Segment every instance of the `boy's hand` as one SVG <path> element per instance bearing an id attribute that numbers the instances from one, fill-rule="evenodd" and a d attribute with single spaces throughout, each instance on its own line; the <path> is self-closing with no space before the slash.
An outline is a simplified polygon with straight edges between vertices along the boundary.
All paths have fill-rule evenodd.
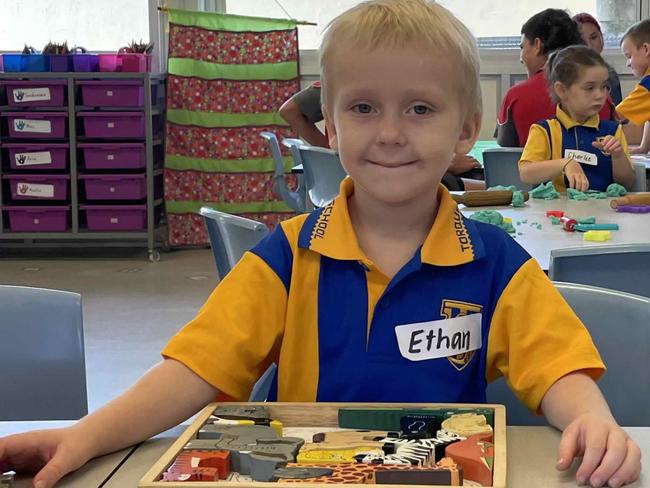
<path id="1" fill-rule="evenodd" d="M 456 176 L 467 172 L 473 169 L 481 167 L 479 162 L 473 157 L 469 155 L 461 154 L 455 154 L 448 169 L 450 173 Z"/>
<path id="2" fill-rule="evenodd" d="M 595 141 L 591 144 L 598 149 L 606 155 L 620 156 L 620 155 L 624 154 L 623 148 L 621 142 L 615 137 L 611 135 L 607 135 L 599 141 Z"/>
<path id="3" fill-rule="evenodd" d="M 66 428 L 35 431 L 22 434 L 11 435 L 0 439 L 0 472 L 11 470 L 21 473 L 37 473 L 34 479 L 34 488 L 50 488 L 65 475 L 77 469 L 87 462 L 91 457 L 87 436 L 81 435 L 74 426 Z"/>
<path id="4" fill-rule="evenodd" d="M 564 173 L 569 183 L 569 187 L 583 192 L 587 191 L 589 188 L 589 182 L 580 164 L 576 161 L 572 159 L 565 165 L 564 169 Z"/>
<path id="5" fill-rule="evenodd" d="M 604 419 L 600 416 L 593 414 L 583 414 L 567 426 L 562 435 L 558 450 L 558 456 L 557 469 L 562 470 L 568 469 L 576 456 L 584 456 L 576 473 L 576 479 L 579 485 L 589 484 L 594 487 L 600 487 L 606 484 L 612 488 L 616 488 L 635 481 L 639 476 L 641 468 L 641 451 L 634 441 L 611 419 Z"/>

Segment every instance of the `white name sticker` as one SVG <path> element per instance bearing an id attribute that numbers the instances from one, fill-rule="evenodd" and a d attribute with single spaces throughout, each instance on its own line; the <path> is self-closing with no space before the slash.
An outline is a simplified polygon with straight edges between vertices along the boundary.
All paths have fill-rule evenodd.
<path id="1" fill-rule="evenodd" d="M 44 151 L 42 152 L 16 153 L 14 158 L 16 166 L 44 165 L 52 164 L 51 154 L 50 151 Z"/>
<path id="2" fill-rule="evenodd" d="M 403 357 L 412 361 L 419 361 L 447 357 L 479 349 L 482 345 L 481 325 L 482 313 L 475 313 L 468 315 L 442 320 L 396 326 L 395 330 L 400 351 Z"/>
<path id="3" fill-rule="evenodd" d="M 51 94 L 49 88 L 20 88 L 13 90 L 13 99 L 15 103 L 23 103 L 35 101 L 47 101 L 51 100 Z"/>
<path id="4" fill-rule="evenodd" d="M 48 134 L 52 132 L 51 122 L 47 121 L 22 119 L 14 119 L 13 123 L 14 129 L 17 132 L 49 133 Z"/>
<path id="5" fill-rule="evenodd" d="M 582 164 L 592 165 L 595 166 L 598 164 L 598 160 L 597 155 L 589 152 L 572 149 L 566 149 L 564 153 L 564 158 L 571 158 Z"/>
<path id="6" fill-rule="evenodd" d="M 24 182 L 17 182 L 17 192 L 19 196 L 31 196 L 41 198 L 54 198 L 54 185 L 44 184 L 36 184 Z"/>

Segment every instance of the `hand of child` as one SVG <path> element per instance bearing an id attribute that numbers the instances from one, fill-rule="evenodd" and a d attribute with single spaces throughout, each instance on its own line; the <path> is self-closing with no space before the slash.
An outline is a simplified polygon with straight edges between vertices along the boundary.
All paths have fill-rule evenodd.
<path id="1" fill-rule="evenodd" d="M 618 156 L 624 153 L 622 145 L 620 141 L 615 137 L 611 135 L 607 135 L 599 141 L 595 141 L 591 144 L 601 151 L 606 155 Z"/>
<path id="2" fill-rule="evenodd" d="M 574 456 L 584 456 L 576 473 L 576 479 L 579 485 L 587 483 L 594 487 L 600 487 L 606 484 L 612 488 L 616 488 L 634 481 L 639 477 L 641 466 L 641 451 L 635 442 L 611 419 L 605 419 L 594 414 L 583 414 L 566 427 L 562 435 L 558 450 L 557 470 L 566 470 L 571 466 Z"/>
<path id="3" fill-rule="evenodd" d="M 572 159 L 565 165 L 563 171 L 569 183 L 569 187 L 583 192 L 587 191 L 589 188 L 589 181 L 581 167 L 580 163 Z"/>
<path id="4" fill-rule="evenodd" d="M 65 475 L 77 469 L 87 462 L 91 456 L 87 436 L 79 434 L 74 426 L 68 428 L 34 431 L 22 434 L 11 435 L 0 439 L 0 473 L 10 470 L 34 473 L 38 472 L 34 478 L 34 488 L 50 488 Z"/>
<path id="5" fill-rule="evenodd" d="M 455 154 L 449 167 L 448 171 L 454 175 L 459 175 L 476 168 L 481 167 L 477 160 L 473 157 L 469 155 L 461 154 Z"/>

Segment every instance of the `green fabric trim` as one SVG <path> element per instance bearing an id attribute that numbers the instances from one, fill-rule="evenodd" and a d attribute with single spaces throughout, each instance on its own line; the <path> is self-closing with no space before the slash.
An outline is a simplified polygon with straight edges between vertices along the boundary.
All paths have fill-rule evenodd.
<path id="1" fill-rule="evenodd" d="M 241 80 L 267 80 L 271 79 L 282 80 L 291 80 L 298 77 L 298 65 L 297 61 L 290 61 L 275 63 L 247 64 L 225 64 L 215 63 L 187 58 L 169 58 L 168 63 L 168 70 L 169 74 L 180 76 L 194 76 L 209 80 L 218 79 Z"/>
<path id="2" fill-rule="evenodd" d="M 275 172 L 275 164 L 273 158 L 266 158 L 242 160 L 226 159 L 207 159 L 167 154 L 165 157 L 165 168 L 182 171 L 187 170 L 192 170 L 210 173 L 244 173 Z M 290 172 L 295 162 L 291 157 L 283 157 L 285 172 Z"/>
<path id="3" fill-rule="evenodd" d="M 198 213 L 201 206 L 206 206 L 221 211 L 233 214 L 254 213 L 281 212 L 286 212 L 295 213 L 282 201 L 258 202 L 235 203 L 221 202 L 182 201 L 168 201 L 166 203 L 166 209 L 168 213 L 175 214 Z"/>
<path id="4" fill-rule="evenodd" d="M 173 123 L 183 125 L 193 125 L 210 128 L 236 127 L 251 126 L 267 126 L 271 125 L 288 126 L 287 122 L 280 116 L 278 112 L 266 113 L 238 113 L 230 114 L 226 113 L 206 112 L 193 111 L 182 109 L 167 109 L 167 120 Z"/>
<path id="5" fill-rule="evenodd" d="M 200 27 L 211 30 L 216 30 L 238 32 L 261 32 L 279 30 L 290 30 L 296 27 L 296 19 L 278 19 L 225 14 L 172 9 L 168 9 L 169 23 Z"/>

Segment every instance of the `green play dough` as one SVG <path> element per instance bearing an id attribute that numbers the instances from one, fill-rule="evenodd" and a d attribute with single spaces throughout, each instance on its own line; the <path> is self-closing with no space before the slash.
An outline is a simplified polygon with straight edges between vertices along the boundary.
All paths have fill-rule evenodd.
<path id="1" fill-rule="evenodd" d="M 607 196 L 612 197 L 618 197 L 623 196 L 627 194 L 627 190 L 621 185 L 616 183 L 612 183 L 607 187 L 606 192 Z"/>
<path id="2" fill-rule="evenodd" d="M 581 218 L 583 219 L 577 219 L 578 223 L 581 224 L 594 224 L 596 221 L 595 217 L 591 216 L 592 217 Z"/>
<path id="3" fill-rule="evenodd" d="M 490 224 L 495 225 L 501 228 L 510 234 L 514 234 L 516 231 L 514 227 L 511 222 L 504 223 L 503 217 L 499 212 L 490 210 L 483 210 L 474 213 L 468 217 L 471 219 L 476 220 L 481 222 Z"/>
<path id="4" fill-rule="evenodd" d="M 537 199 L 544 199 L 549 200 L 559 198 L 559 193 L 555 189 L 552 182 L 546 182 L 548 183 L 543 183 L 533 189 L 529 192 L 531 197 Z"/>

